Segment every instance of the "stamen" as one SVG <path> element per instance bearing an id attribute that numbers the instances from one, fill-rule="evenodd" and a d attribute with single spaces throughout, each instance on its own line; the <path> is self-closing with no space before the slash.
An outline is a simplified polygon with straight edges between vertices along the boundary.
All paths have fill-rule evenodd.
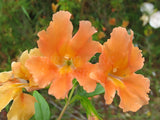
<path id="1" fill-rule="evenodd" d="M 72 65 L 72 60 L 67 60 L 66 63 L 67 67 L 68 66 Z"/>
<path id="2" fill-rule="evenodd" d="M 65 57 L 64 55 L 64 59 L 69 60 L 70 58 L 70 57 L 66 55 Z"/>
<path id="3" fill-rule="evenodd" d="M 108 80 L 111 80 L 116 86 L 124 88 L 122 87 L 125 87 L 123 81 L 122 82 L 123 78 L 109 73 L 108 76 Z"/>
<path id="4" fill-rule="evenodd" d="M 113 68 L 113 73 L 117 72 L 117 68 Z"/>
<path id="5" fill-rule="evenodd" d="M 110 76 L 120 80 L 124 79 L 123 78 L 119 76 L 114 75 L 109 73 L 108 76 Z"/>

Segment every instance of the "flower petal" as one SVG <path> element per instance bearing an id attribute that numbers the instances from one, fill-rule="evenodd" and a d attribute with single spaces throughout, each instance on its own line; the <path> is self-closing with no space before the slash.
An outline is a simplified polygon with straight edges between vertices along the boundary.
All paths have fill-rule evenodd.
<path id="1" fill-rule="evenodd" d="M 34 48 L 32 49 L 31 49 L 29 53 L 30 57 L 35 56 L 42 56 L 42 55 L 39 50 L 38 48 Z"/>
<path id="2" fill-rule="evenodd" d="M 57 68 L 48 58 L 44 57 L 33 57 L 27 60 L 25 65 L 28 69 L 32 75 L 33 76 L 33 80 L 37 83 L 38 83 L 39 87 L 43 88 L 50 84 L 50 83 L 55 77 L 57 70 Z"/>
<path id="3" fill-rule="evenodd" d="M 144 58 L 142 57 L 141 50 L 138 49 L 138 47 L 134 47 L 132 43 L 133 33 L 131 30 L 131 35 L 129 35 L 125 28 L 119 27 L 112 30 L 114 31 L 111 34 L 111 38 L 105 43 L 103 48 L 106 53 L 103 53 L 102 51 L 102 55 L 105 54 L 109 56 L 109 59 L 105 61 L 107 61 L 112 65 L 112 69 L 116 69 L 110 72 L 115 72 L 113 73 L 120 76 L 124 76 L 126 75 L 134 72 L 142 68 L 143 66 Z"/>
<path id="4" fill-rule="evenodd" d="M 17 62 L 12 62 L 12 65 L 11 65 L 14 76 L 14 77 L 19 78 L 26 80 L 30 80 L 28 79 L 32 76 L 31 75 L 27 69 L 28 68 L 24 67 L 25 66 L 21 64 L 23 63 Z"/>
<path id="5" fill-rule="evenodd" d="M 151 15 L 154 11 L 154 5 L 153 4 L 148 2 L 144 2 L 140 7 L 140 11 L 143 13 L 148 13 L 146 14 Z"/>
<path id="6" fill-rule="evenodd" d="M 158 12 L 153 13 L 150 17 L 149 23 L 151 27 L 153 27 L 155 29 L 160 28 L 160 11 L 156 11 Z"/>
<path id="7" fill-rule="evenodd" d="M 125 69 L 128 64 L 128 56 L 130 53 L 132 47 L 132 43 L 133 33 L 131 30 L 131 35 L 128 34 L 125 28 L 119 27 L 118 28 L 114 28 L 111 34 L 111 38 L 109 39 L 108 40 L 104 45 L 104 49 L 107 50 L 107 54 L 108 54 L 110 58 L 109 58 L 111 62 L 112 65 L 113 63 L 113 68 L 116 67 L 120 68 L 118 69 Z M 122 70 L 118 70 L 120 71 Z"/>
<path id="8" fill-rule="evenodd" d="M 107 78 L 107 76 L 105 76 L 104 72 L 101 70 L 97 68 L 97 71 L 91 72 L 90 74 L 90 78 L 95 80 L 103 86 L 104 86 Z"/>
<path id="9" fill-rule="evenodd" d="M 1 72 L 0 75 L 0 83 L 3 82 L 5 82 L 9 80 L 12 76 L 12 71 L 7 71 L 9 72 Z"/>
<path id="10" fill-rule="evenodd" d="M 28 54 L 28 50 L 25 50 L 21 55 L 19 59 L 19 62 L 23 65 L 25 65 L 26 60 L 30 58 L 28 57 L 37 56 L 41 56 L 41 54 L 38 48 L 33 48 L 33 50 L 32 48 Z"/>
<path id="11" fill-rule="evenodd" d="M 95 80 L 90 78 L 89 75 L 92 70 L 94 70 L 94 65 L 89 63 L 87 65 L 86 63 L 83 67 L 75 69 L 74 71 L 74 75 L 77 80 L 82 87 L 83 85 L 84 90 L 86 90 L 88 92 L 93 92 L 95 90 L 96 86 L 96 81 Z"/>
<path id="12" fill-rule="evenodd" d="M 23 93 L 21 94 L 15 98 L 8 114 L 8 116 L 7 114 L 9 120 L 28 120 L 34 115 L 35 111 L 34 104 L 36 101 L 36 100 L 33 96 L 26 94 Z"/>
<path id="13" fill-rule="evenodd" d="M 115 86 L 112 82 L 113 81 L 107 80 L 106 80 L 104 88 L 105 88 L 105 93 L 104 97 L 106 102 L 106 104 L 111 104 L 115 95 L 116 91 L 116 87 Z"/>
<path id="14" fill-rule="evenodd" d="M 115 95 L 116 89 L 116 88 L 112 81 L 108 80 L 107 81 L 107 76 L 106 76 L 104 71 L 100 70 L 98 70 L 96 71 L 91 73 L 90 76 L 90 77 L 100 83 L 105 89 L 105 93 L 104 97 L 106 101 L 107 104 L 111 104 Z"/>
<path id="15" fill-rule="evenodd" d="M 39 48 L 42 54 L 46 56 L 64 56 L 64 55 L 66 51 L 66 47 L 68 43 L 71 39 L 72 37 L 72 33 L 73 27 L 71 22 L 70 21 L 71 14 L 69 12 L 65 11 L 61 11 L 56 13 L 53 15 L 53 21 L 51 21 L 49 26 L 45 32 L 44 30 L 38 33 L 39 38 L 38 43 Z"/>
<path id="16" fill-rule="evenodd" d="M 4 83 L 1 87 L 0 85 L 0 111 L 13 99 L 15 95 L 19 94 L 21 92 L 21 88 L 19 88 L 15 86 L 13 86 L 15 85 L 9 82 L 6 82 L 8 83 Z"/>
<path id="17" fill-rule="evenodd" d="M 57 77 L 52 83 L 49 89 L 49 94 L 50 94 L 54 96 L 58 99 L 64 99 L 67 95 L 69 91 L 72 87 L 72 82 L 73 76 L 70 74 L 61 74 L 63 75 L 58 75 L 58 79 Z"/>
<path id="18" fill-rule="evenodd" d="M 123 82 L 125 86 L 124 88 L 119 88 L 118 90 L 118 94 L 120 97 L 121 101 L 119 106 L 121 107 L 119 108 L 122 108 L 124 112 L 128 111 L 132 111 L 135 112 L 143 105 L 148 104 L 149 99 L 147 93 L 151 90 L 149 89 L 150 83 L 150 82 L 148 78 L 146 78 L 143 76 L 139 74 L 132 74 L 132 75 L 124 79 L 123 78 Z"/>
<path id="19" fill-rule="evenodd" d="M 99 70 L 104 71 L 100 73 L 105 73 L 103 74 L 110 72 L 112 70 L 112 66 L 113 66 L 111 63 L 109 53 L 108 55 L 108 51 L 109 50 L 105 49 L 105 47 L 103 47 L 102 52 L 99 57 L 99 63 L 97 63 L 97 69 L 95 70 Z"/>
<path id="20" fill-rule="evenodd" d="M 101 52 L 101 44 L 99 42 L 93 41 L 92 40 L 92 36 L 96 31 L 94 27 L 92 27 L 91 23 L 88 21 L 81 21 L 80 23 L 78 32 L 76 33 L 72 39 L 70 44 L 71 48 L 67 48 L 69 49 L 69 54 L 73 55 L 75 57 L 79 56 L 83 62 L 88 62 L 95 53 L 100 52 Z"/>
<path id="21" fill-rule="evenodd" d="M 29 59 L 29 57 L 28 50 L 26 50 L 21 54 L 20 59 L 19 61 L 22 62 L 20 63 L 24 65 L 27 59 Z"/>
<path id="22" fill-rule="evenodd" d="M 129 58 L 129 68 L 131 73 L 132 73 L 142 68 L 144 64 L 144 58 L 142 56 L 141 50 L 137 47 L 132 46 L 132 48 Z"/>
<path id="23" fill-rule="evenodd" d="M 14 77 L 19 78 L 26 80 L 29 80 L 29 85 L 33 87 L 33 86 L 37 86 L 35 82 L 33 80 L 32 76 L 28 70 L 25 66 L 26 61 L 33 56 L 41 56 L 41 54 L 38 48 L 34 48 L 33 50 L 32 48 L 28 54 L 28 50 L 24 51 L 20 57 L 19 60 L 19 62 L 12 62 L 12 69 L 14 76 Z"/>

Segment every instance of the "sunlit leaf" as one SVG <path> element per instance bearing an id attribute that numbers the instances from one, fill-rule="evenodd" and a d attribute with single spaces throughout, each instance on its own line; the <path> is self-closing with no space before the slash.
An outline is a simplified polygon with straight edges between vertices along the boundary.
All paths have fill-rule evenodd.
<path id="1" fill-rule="evenodd" d="M 46 101 L 41 94 L 39 94 L 36 90 L 35 92 L 34 90 L 33 95 L 36 99 L 37 101 L 35 104 L 35 120 L 50 120 L 50 111 L 48 103 Z"/>

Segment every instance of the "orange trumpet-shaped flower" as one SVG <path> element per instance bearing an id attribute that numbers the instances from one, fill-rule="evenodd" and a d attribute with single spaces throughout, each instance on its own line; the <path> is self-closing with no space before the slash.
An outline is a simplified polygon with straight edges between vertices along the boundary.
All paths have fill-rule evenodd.
<path id="1" fill-rule="evenodd" d="M 111 104 L 115 95 L 116 90 L 117 91 L 119 96 L 120 96 L 121 101 L 120 102 L 120 108 L 122 108 L 124 112 L 129 111 L 136 111 L 143 105 L 148 104 L 149 99 L 147 93 L 151 90 L 149 89 L 150 83 L 149 79 L 139 74 L 133 73 L 135 72 L 143 67 L 144 58 L 142 57 L 141 50 L 137 47 L 133 47 L 135 46 L 132 44 L 133 34 L 132 30 L 130 35 L 128 34 L 125 28 L 119 27 L 112 30 L 114 31 L 111 33 L 111 37 L 103 46 L 102 54 L 100 55 L 99 62 L 97 65 L 98 69 L 97 71 L 90 74 L 91 78 L 96 80 L 102 84 L 102 85 L 105 89 L 105 94 L 104 96 L 107 104 Z"/>
<path id="2" fill-rule="evenodd" d="M 13 101 L 13 103 L 10 109 L 8 115 L 7 113 L 8 120 L 29 120 L 35 112 L 34 105 L 34 104 L 36 101 L 36 100 L 33 96 L 26 94 L 23 93 L 22 90 L 24 87 L 27 91 L 31 91 L 35 89 L 39 89 L 35 82 L 34 83 L 33 78 L 32 76 L 24 65 L 27 59 L 28 59 L 33 56 L 40 56 L 40 53 L 38 49 L 37 48 L 30 50 L 30 53 L 28 53 L 28 51 L 23 52 L 21 56 L 20 57 L 19 62 L 13 62 L 12 65 L 12 71 L 0 73 L 0 112 L 12 99 Z"/>
<path id="3" fill-rule="evenodd" d="M 68 92 L 72 87 L 72 78 L 76 78 L 80 85 L 81 85 L 85 88 L 84 89 L 90 92 L 94 90 L 96 86 L 96 81 L 92 80 L 89 76 L 90 72 L 94 69 L 94 65 L 93 65 L 88 62 L 92 56 L 96 53 L 101 51 L 101 46 L 98 42 L 94 41 L 92 41 L 92 36 L 96 31 L 94 27 L 92 27 L 90 22 L 88 21 L 81 21 L 80 23 L 78 32 L 72 37 L 72 32 L 73 28 L 72 24 L 70 20 L 71 15 L 69 12 L 65 11 L 60 11 L 53 15 L 53 21 L 51 21 L 49 26 L 46 31 L 42 30 L 42 31 L 38 33 L 39 38 L 38 42 L 38 46 L 40 51 L 43 55 L 40 57 L 32 57 L 26 62 L 26 66 L 32 74 L 35 81 L 39 86 L 39 87 L 43 88 L 50 84 L 51 84 L 49 91 L 49 95 L 50 94 L 54 95 L 57 98 L 65 98 Z"/>

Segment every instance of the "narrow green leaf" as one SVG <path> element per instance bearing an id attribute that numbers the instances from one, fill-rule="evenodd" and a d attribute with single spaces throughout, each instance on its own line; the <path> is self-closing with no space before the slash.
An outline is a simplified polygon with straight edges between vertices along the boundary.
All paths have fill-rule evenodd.
<path id="1" fill-rule="evenodd" d="M 102 85 L 99 84 L 98 83 L 94 92 L 88 93 L 84 90 L 81 88 L 79 88 L 78 94 L 81 96 L 89 97 L 93 97 L 93 96 L 101 94 L 105 92 L 105 91 Z"/>
<path id="2" fill-rule="evenodd" d="M 80 99 L 81 105 L 85 108 L 87 115 L 93 115 L 94 114 L 98 119 L 102 120 L 102 119 L 99 115 L 95 108 L 92 104 L 91 102 L 87 97 L 81 96 Z"/>
<path id="3" fill-rule="evenodd" d="M 27 11 L 24 6 L 21 6 L 22 9 L 24 13 L 31 22 L 31 19 Z"/>
<path id="4" fill-rule="evenodd" d="M 48 103 L 46 101 L 41 94 L 39 94 L 36 90 L 35 92 L 34 90 L 33 95 L 36 99 L 37 101 L 35 104 L 35 114 L 34 117 L 35 115 L 35 120 L 50 120 L 50 111 Z"/>
<path id="5" fill-rule="evenodd" d="M 105 92 L 105 91 L 102 85 L 98 84 L 97 85 L 97 86 L 94 92 L 88 93 L 85 94 L 86 97 L 93 97 L 93 96 L 101 94 Z"/>
<path id="6" fill-rule="evenodd" d="M 80 95 L 77 95 L 73 96 L 72 100 L 71 98 L 70 104 L 71 104 L 76 101 L 81 99 L 81 96 Z"/>

